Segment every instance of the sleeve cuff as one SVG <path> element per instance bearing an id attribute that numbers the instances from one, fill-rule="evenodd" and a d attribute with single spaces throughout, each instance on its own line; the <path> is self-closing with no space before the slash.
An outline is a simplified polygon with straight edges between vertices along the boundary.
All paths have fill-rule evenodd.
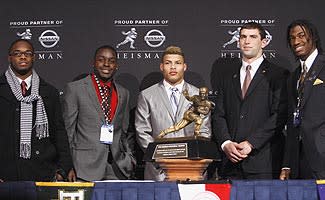
<path id="1" fill-rule="evenodd" d="M 227 144 L 233 142 L 230 140 L 226 140 L 226 141 L 222 143 L 221 148 L 224 152 L 224 146 Z"/>

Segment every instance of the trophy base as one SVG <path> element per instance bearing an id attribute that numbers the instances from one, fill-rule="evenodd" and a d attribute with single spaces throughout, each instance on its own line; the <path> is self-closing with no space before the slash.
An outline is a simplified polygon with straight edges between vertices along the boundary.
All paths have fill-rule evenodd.
<path id="1" fill-rule="evenodd" d="M 208 138 L 197 136 L 191 137 L 169 138 L 160 138 L 149 144 L 144 156 L 144 161 L 154 162 L 157 159 L 187 159 L 194 160 L 209 159 L 219 161 L 221 160 L 217 145 Z"/>
<path id="2" fill-rule="evenodd" d="M 199 181 L 204 180 L 203 173 L 206 169 L 208 165 L 208 164 L 212 162 L 212 159 L 188 160 L 190 159 L 156 159 L 156 161 L 165 172 L 166 176 L 166 181 Z"/>

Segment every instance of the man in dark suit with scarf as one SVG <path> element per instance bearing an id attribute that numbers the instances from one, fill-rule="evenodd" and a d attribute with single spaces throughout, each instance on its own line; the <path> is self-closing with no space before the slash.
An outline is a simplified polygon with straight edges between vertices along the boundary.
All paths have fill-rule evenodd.
<path id="1" fill-rule="evenodd" d="M 70 154 L 68 140 L 61 114 L 61 108 L 58 91 L 52 86 L 41 79 L 33 68 L 34 56 L 34 49 L 31 43 L 27 40 L 19 39 L 12 43 L 9 49 L 8 60 L 10 64 L 4 75 L 0 76 L 0 108 L 1 112 L 0 121 L 0 158 L 1 162 L 0 169 L 0 177 L 1 181 L 48 181 L 57 180 L 62 181 L 66 179 L 72 182 L 75 178 L 73 166 Z"/>

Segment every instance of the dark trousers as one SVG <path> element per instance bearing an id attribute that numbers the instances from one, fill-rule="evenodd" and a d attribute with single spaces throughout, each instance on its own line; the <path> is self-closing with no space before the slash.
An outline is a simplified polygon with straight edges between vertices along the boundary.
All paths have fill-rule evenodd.
<path id="1" fill-rule="evenodd" d="M 313 171 L 310 166 L 309 163 L 309 162 L 305 153 L 304 150 L 302 143 L 300 143 L 300 152 L 299 169 L 299 174 L 298 178 L 301 179 L 325 179 L 325 167 L 323 171 Z"/>
<path id="2" fill-rule="evenodd" d="M 275 173 L 253 173 L 244 171 L 242 167 L 241 163 L 236 163 L 238 164 L 232 163 L 228 160 L 227 162 L 222 168 L 219 172 L 220 178 L 224 180 L 228 180 L 245 179 L 278 179 L 279 175 L 279 172 Z"/>

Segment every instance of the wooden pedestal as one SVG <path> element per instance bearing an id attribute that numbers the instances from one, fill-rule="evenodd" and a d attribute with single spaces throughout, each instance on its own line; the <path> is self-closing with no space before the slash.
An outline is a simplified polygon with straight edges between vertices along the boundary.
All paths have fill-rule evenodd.
<path id="1" fill-rule="evenodd" d="M 175 181 L 179 180 L 184 181 L 199 181 L 204 179 L 202 175 L 203 175 L 204 169 L 205 171 L 208 165 L 208 164 L 212 162 L 212 159 L 200 159 L 196 160 L 184 159 L 156 159 L 156 162 L 159 163 L 160 167 L 166 172 L 166 180 L 169 181 Z"/>

